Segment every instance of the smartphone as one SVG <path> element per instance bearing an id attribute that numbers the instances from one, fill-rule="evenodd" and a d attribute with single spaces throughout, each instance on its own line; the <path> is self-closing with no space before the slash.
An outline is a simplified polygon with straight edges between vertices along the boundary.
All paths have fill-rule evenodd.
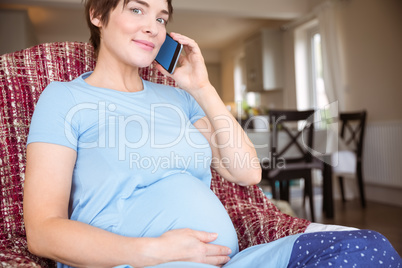
<path id="1" fill-rule="evenodd" d="M 174 71 L 178 61 L 178 59 L 182 50 L 183 46 L 183 45 L 174 40 L 169 34 L 166 34 L 166 38 L 165 41 L 161 47 L 159 52 L 157 55 L 155 60 L 165 69 L 170 73 L 172 74 Z"/>

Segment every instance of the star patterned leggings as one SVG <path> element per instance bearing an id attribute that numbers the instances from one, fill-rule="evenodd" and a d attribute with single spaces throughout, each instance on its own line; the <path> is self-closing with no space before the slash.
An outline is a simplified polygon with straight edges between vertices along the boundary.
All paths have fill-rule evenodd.
<path id="1" fill-rule="evenodd" d="M 377 232 L 369 230 L 357 230 L 355 231 L 321 232 L 311 233 L 307 233 L 300 236 L 296 241 L 293 248 L 289 263 L 288 268 L 301 267 L 366 267 L 381 267 L 402 268 L 402 262 L 401 258 L 389 242 L 384 236 Z"/>

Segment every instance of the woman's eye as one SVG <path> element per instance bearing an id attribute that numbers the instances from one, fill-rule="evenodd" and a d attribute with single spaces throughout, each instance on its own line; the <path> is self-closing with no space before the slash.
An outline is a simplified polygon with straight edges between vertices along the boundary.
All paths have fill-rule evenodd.
<path id="1" fill-rule="evenodd" d="M 142 14 L 142 11 L 141 10 L 137 8 L 133 8 L 132 11 L 133 13 L 138 14 Z"/>
<path id="2" fill-rule="evenodd" d="M 162 18 L 158 18 L 157 21 L 162 24 L 167 24 L 167 20 L 166 20 Z"/>

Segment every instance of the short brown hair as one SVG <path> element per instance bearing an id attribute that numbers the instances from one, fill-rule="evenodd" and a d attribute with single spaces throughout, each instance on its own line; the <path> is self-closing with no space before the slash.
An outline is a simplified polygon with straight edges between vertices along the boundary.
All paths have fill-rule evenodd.
<path id="1" fill-rule="evenodd" d="M 91 12 L 93 12 L 93 17 L 99 17 L 102 24 L 106 26 L 108 23 L 110 15 L 110 12 L 116 8 L 120 1 L 124 1 L 124 7 L 131 0 L 83 0 L 85 4 L 85 11 L 87 23 L 90 30 L 90 37 L 89 42 L 93 45 L 96 57 L 97 56 L 100 48 L 100 31 L 98 27 L 92 24 L 91 19 Z M 169 16 L 171 16 L 173 12 L 172 0 L 167 0 Z"/>

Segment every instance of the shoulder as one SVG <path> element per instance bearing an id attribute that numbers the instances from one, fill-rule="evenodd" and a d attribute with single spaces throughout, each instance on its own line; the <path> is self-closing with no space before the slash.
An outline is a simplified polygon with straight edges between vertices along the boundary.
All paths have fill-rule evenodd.
<path id="1" fill-rule="evenodd" d="M 190 94 L 184 90 L 179 88 L 174 87 L 169 85 L 158 84 L 150 81 L 143 80 L 144 86 L 149 90 L 158 95 L 163 95 L 167 96 L 172 97 L 176 96 L 178 98 L 182 98 L 183 100 L 187 100 L 190 98 L 192 98 Z"/>
<path id="2" fill-rule="evenodd" d="M 82 77 L 84 74 L 80 76 L 71 81 L 66 82 L 56 81 L 52 81 L 44 90 L 41 95 L 41 98 L 53 98 L 64 99 L 64 101 L 70 100 L 74 100 L 74 96 L 78 93 L 82 92 L 82 88 L 86 85 L 84 84 Z"/>
<path id="3" fill-rule="evenodd" d="M 202 109 L 194 98 L 186 91 L 182 89 L 173 87 L 171 86 L 156 84 L 148 81 L 144 81 L 144 85 L 146 88 L 158 102 L 162 102 L 174 105 L 179 108 L 186 113 L 188 118 L 190 118 L 192 124 L 200 118 L 206 116 Z"/>
<path id="4" fill-rule="evenodd" d="M 145 80 L 143 80 L 143 83 L 146 88 L 154 90 L 158 90 L 160 89 L 168 91 L 175 91 L 179 90 L 179 89 L 169 85 L 160 84 Z"/>
<path id="5" fill-rule="evenodd" d="M 37 105 L 39 107 L 47 107 L 47 109 L 55 110 L 60 111 L 67 111 L 77 104 L 77 100 L 79 100 L 81 92 L 79 83 L 77 81 L 78 78 L 68 82 L 53 81 L 44 89 L 39 98 Z"/>
<path id="6" fill-rule="evenodd" d="M 64 99 L 64 101 L 65 101 L 72 98 L 72 95 L 68 85 L 69 82 L 63 82 L 53 81 L 45 88 L 40 97 L 40 99 Z"/>

